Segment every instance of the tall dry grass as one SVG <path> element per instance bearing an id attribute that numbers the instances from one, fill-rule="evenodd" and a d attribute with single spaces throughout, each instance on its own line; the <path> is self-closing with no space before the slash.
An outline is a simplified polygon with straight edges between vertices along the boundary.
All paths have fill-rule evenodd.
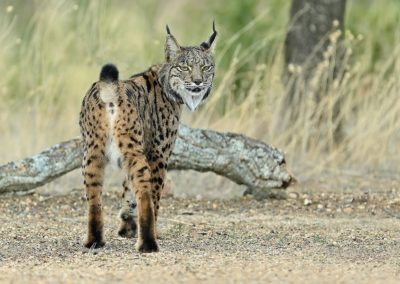
<path id="1" fill-rule="evenodd" d="M 347 32 L 346 42 L 349 58 L 343 81 L 332 83 L 328 93 L 318 105 L 312 97 L 304 101 L 300 118 L 283 132 L 273 131 L 281 118 L 281 107 L 285 93 L 281 78 L 283 71 L 282 49 L 288 11 L 288 1 L 255 1 L 254 4 L 227 8 L 217 1 L 194 2 L 190 1 L 136 1 L 132 4 L 125 1 L 18 1 L 0 2 L 0 96 L 2 102 L 0 106 L 0 163 L 29 156 L 52 144 L 78 136 L 78 114 L 82 97 L 92 82 L 97 79 L 100 66 L 107 62 L 116 62 L 121 72 L 121 77 L 126 77 L 162 60 L 163 56 L 164 26 L 167 22 L 182 44 L 197 44 L 209 35 L 211 20 L 215 17 L 220 34 L 217 51 L 217 77 L 214 93 L 198 113 L 184 113 L 184 122 L 193 126 L 243 133 L 275 145 L 286 152 L 288 163 L 300 178 L 323 172 L 337 173 L 348 172 L 362 175 L 374 172 L 394 174 L 399 171 L 400 114 L 399 81 L 400 61 L 399 22 L 399 4 L 392 0 L 385 0 L 386 5 L 378 5 L 371 11 L 372 2 L 350 3 L 347 18 L 348 26 L 364 32 L 362 36 L 356 31 L 354 36 Z M 337 99 L 342 101 L 339 117 L 344 121 L 344 141 L 336 146 L 332 142 L 333 119 L 321 127 L 316 118 L 331 111 Z M 329 60 L 318 76 L 330 76 Z M 386 15 L 374 26 L 378 14 Z M 246 17 L 245 9 L 251 9 Z"/>

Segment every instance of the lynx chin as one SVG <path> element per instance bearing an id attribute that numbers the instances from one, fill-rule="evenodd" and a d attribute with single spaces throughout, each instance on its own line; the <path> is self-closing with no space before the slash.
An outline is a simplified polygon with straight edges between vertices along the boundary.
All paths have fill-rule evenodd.
<path id="1" fill-rule="evenodd" d="M 209 97 L 212 87 L 215 69 L 214 58 L 214 50 L 217 33 L 213 22 L 213 32 L 209 38 L 197 46 L 182 47 L 168 29 L 168 25 L 165 47 L 165 60 L 163 64 L 151 66 L 148 70 L 133 76 L 126 80 L 120 80 L 117 68 L 110 63 L 102 67 L 99 80 L 93 84 L 83 99 L 79 122 L 84 144 L 84 153 L 82 165 L 82 171 L 88 206 L 88 233 L 84 246 L 97 248 L 104 246 L 103 226 L 104 226 L 101 196 L 105 166 L 110 163 L 120 168 L 125 174 L 122 197 L 123 203 L 120 215 L 121 223 L 118 234 L 123 237 L 137 237 L 136 249 L 141 252 L 158 252 L 156 237 L 156 223 L 159 209 L 160 193 L 163 187 L 169 158 L 176 139 L 182 109 L 185 104 L 192 112 Z"/>

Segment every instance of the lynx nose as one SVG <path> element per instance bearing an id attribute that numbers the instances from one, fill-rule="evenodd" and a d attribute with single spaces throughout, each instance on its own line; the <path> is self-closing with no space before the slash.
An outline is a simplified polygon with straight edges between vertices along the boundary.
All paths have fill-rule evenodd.
<path id="1" fill-rule="evenodd" d="M 199 85 L 202 83 L 202 80 L 196 79 L 197 80 L 193 80 L 194 84 Z"/>

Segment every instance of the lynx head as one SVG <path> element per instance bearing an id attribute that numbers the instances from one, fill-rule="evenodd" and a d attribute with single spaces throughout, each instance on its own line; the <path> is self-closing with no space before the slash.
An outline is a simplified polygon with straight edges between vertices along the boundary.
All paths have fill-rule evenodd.
<path id="1" fill-rule="evenodd" d="M 213 22 L 213 32 L 209 39 L 197 46 L 184 47 L 180 45 L 172 34 L 167 25 L 167 35 L 165 47 L 165 51 L 166 63 L 162 69 L 161 74 L 164 91 L 170 99 L 182 104 L 186 104 L 191 111 L 194 111 L 208 96 L 211 90 L 213 81 L 215 68 L 214 61 L 214 54 L 215 40 L 217 33 Z"/>

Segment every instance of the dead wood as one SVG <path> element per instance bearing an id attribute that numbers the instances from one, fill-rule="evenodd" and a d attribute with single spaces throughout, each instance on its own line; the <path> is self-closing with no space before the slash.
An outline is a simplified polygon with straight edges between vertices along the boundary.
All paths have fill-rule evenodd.
<path id="1" fill-rule="evenodd" d="M 286 169 L 286 165 L 283 153 L 278 149 L 264 143 L 239 134 L 218 132 L 210 130 L 194 129 L 181 125 L 175 147 L 169 162 L 169 170 L 186 170 L 190 169 L 202 172 L 210 171 L 226 177 L 239 184 L 247 185 L 249 189 L 264 190 L 275 188 L 285 188 L 290 184 L 292 177 Z M 0 194 L 15 191 L 27 191 L 50 182 L 60 176 L 80 167 L 82 156 L 82 143 L 80 139 L 73 139 L 53 146 L 34 156 L 0 166 Z"/>

